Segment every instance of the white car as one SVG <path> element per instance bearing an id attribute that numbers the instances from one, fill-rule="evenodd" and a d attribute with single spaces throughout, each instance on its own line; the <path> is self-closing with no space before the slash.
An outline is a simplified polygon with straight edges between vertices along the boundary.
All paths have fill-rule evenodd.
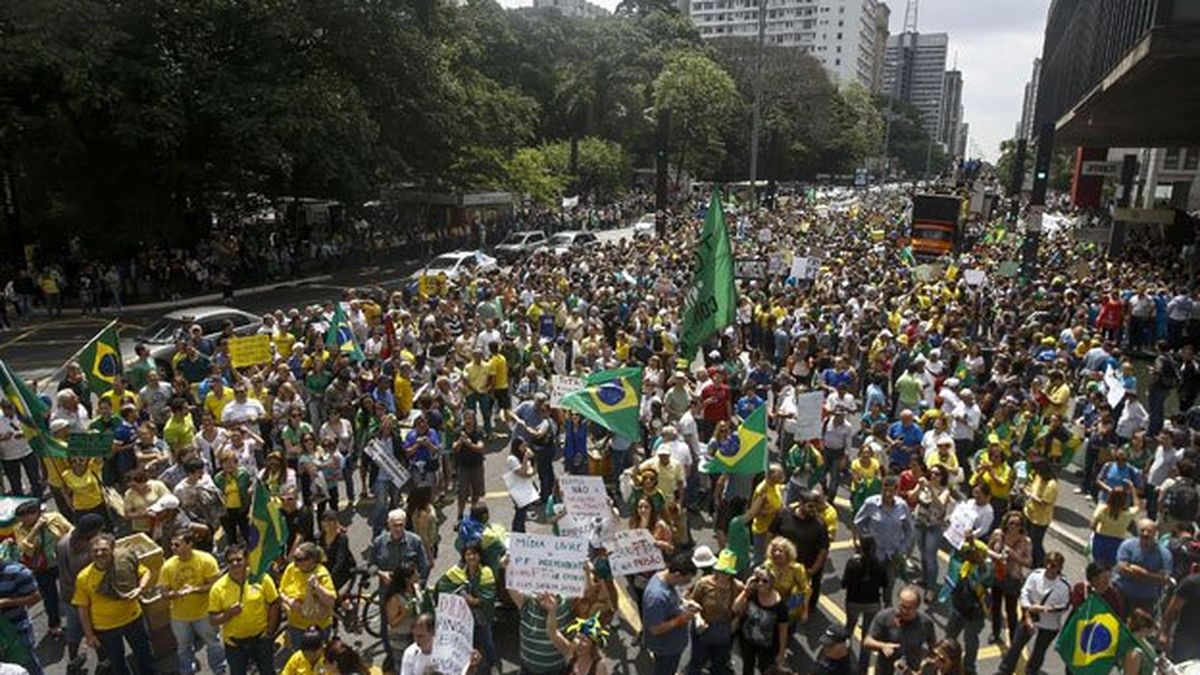
<path id="1" fill-rule="evenodd" d="M 488 272 L 498 269 L 499 265 L 497 259 L 477 250 L 472 251 L 455 251 L 439 255 L 430 261 L 421 269 L 410 276 L 411 280 L 416 281 L 425 275 L 435 275 L 444 274 L 449 280 L 457 280 L 465 271 Z"/>
<path id="2" fill-rule="evenodd" d="M 546 243 L 546 237 L 541 230 L 510 232 L 501 243 L 495 247 L 494 252 L 498 259 L 506 263 L 511 263 L 542 246 Z"/>
<path id="3" fill-rule="evenodd" d="M 653 238 L 657 235 L 656 216 L 654 213 L 647 213 L 638 219 L 633 226 L 633 236 L 636 238 Z"/>
<path id="4" fill-rule="evenodd" d="M 596 245 L 598 241 L 595 235 L 589 232 L 572 230 L 556 233 L 549 238 L 540 250 L 548 250 L 559 257 L 571 251 L 585 250 Z"/>

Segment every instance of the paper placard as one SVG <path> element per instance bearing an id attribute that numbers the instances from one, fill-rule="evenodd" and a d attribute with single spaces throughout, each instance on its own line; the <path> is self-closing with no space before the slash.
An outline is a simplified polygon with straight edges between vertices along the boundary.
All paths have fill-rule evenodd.
<path id="1" fill-rule="evenodd" d="M 514 471 L 506 472 L 502 477 L 511 497 L 517 508 L 524 508 L 541 498 L 539 492 L 531 477 L 524 477 L 519 475 Z"/>
<path id="2" fill-rule="evenodd" d="M 662 554 L 650 532 L 644 529 L 617 531 L 608 547 L 608 556 L 614 577 L 661 570 L 666 566 Z"/>
<path id="3" fill-rule="evenodd" d="M 825 398 L 824 392 L 815 391 L 802 393 L 796 395 L 796 414 L 793 432 L 796 441 L 818 439 L 822 437 L 822 424 L 821 413 Z"/>
<path id="4" fill-rule="evenodd" d="M 378 441 L 372 441 L 364 446 L 364 452 L 375 462 L 388 478 L 398 489 L 403 487 L 410 479 L 410 473 L 405 467 L 401 465 L 394 455 L 386 451 Z"/>
<path id="5" fill-rule="evenodd" d="M 953 550 L 961 549 L 967 535 L 973 531 L 975 516 L 974 510 L 967 504 L 961 502 L 952 513 L 943 536 L 951 546 Z"/>
<path id="6" fill-rule="evenodd" d="M 1107 390 L 1106 399 L 1110 406 L 1115 408 L 1125 397 L 1126 390 L 1122 376 L 1113 368 L 1109 366 L 1104 375 L 1103 380 Z"/>
<path id="7" fill-rule="evenodd" d="M 71 457 L 108 457 L 112 451 L 114 436 L 111 432 L 97 433 L 69 433 L 67 448 L 67 455 Z"/>
<path id="8" fill-rule="evenodd" d="M 971 286 L 982 286 L 986 284 L 986 273 L 982 270 L 969 269 L 963 272 L 964 281 Z"/>
<path id="9" fill-rule="evenodd" d="M 560 407 L 561 400 L 566 396 L 581 391 L 586 388 L 586 382 L 584 378 L 561 375 L 551 375 L 551 390 L 549 398 L 549 403 L 551 407 Z"/>
<path id="10" fill-rule="evenodd" d="M 603 519 L 611 517 L 611 508 L 603 480 L 600 476 L 578 476 L 572 475 L 559 477 L 563 501 L 569 515 L 576 518 L 589 521 L 594 518 L 599 518 Z"/>
<path id="11" fill-rule="evenodd" d="M 530 594 L 550 593 L 568 597 L 582 597 L 586 583 L 586 573 L 584 567 L 588 557 L 588 544 L 587 539 L 513 532 L 509 536 L 509 564 L 507 568 L 506 588 Z"/>
<path id="12" fill-rule="evenodd" d="M 272 359 L 270 344 L 270 336 L 266 334 L 257 334 L 252 336 L 234 337 L 229 340 L 229 348 L 231 365 L 235 368 L 240 368 L 248 366 L 270 363 Z"/>
<path id="13" fill-rule="evenodd" d="M 804 256 L 795 256 L 792 260 L 790 272 L 790 276 L 798 280 L 815 280 L 819 269 L 819 261 L 815 259 Z"/>
<path id="14" fill-rule="evenodd" d="M 1017 276 L 1020 272 L 1020 263 L 1017 261 L 1005 261 L 1000 263 L 998 270 L 999 274 L 1007 278 L 1012 278 Z"/>
<path id="15" fill-rule="evenodd" d="M 734 274 L 735 278 L 765 280 L 768 276 L 768 263 L 766 260 L 754 258 L 740 258 L 734 260 Z"/>
<path id="16" fill-rule="evenodd" d="M 439 595 L 436 613 L 436 629 L 433 651 L 433 668 L 439 672 L 446 673 L 463 673 L 469 666 L 473 652 L 473 638 L 474 620 L 469 606 L 464 598 L 456 594 L 444 593 Z"/>

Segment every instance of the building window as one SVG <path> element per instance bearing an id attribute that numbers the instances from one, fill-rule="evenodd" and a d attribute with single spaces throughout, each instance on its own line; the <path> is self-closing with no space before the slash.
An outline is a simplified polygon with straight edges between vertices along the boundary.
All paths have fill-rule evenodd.
<path id="1" fill-rule="evenodd" d="M 1163 162 L 1163 169 L 1174 170 L 1179 168 L 1181 156 L 1181 149 L 1177 147 L 1171 147 L 1166 149 L 1166 153 Z"/>
<path id="2" fill-rule="evenodd" d="M 1191 171 L 1196 171 L 1200 162 L 1200 147 L 1191 147 L 1186 149 L 1186 153 L 1183 166 L 1184 170 Z"/>
<path id="3" fill-rule="evenodd" d="M 836 39 L 838 40 L 842 40 L 843 38 L 843 34 L 839 32 L 839 33 L 836 34 Z"/>
<path id="4" fill-rule="evenodd" d="M 839 60 L 841 59 L 835 59 L 835 64 L 836 66 L 840 66 L 841 61 Z M 839 50 L 840 52 L 840 49 Z"/>

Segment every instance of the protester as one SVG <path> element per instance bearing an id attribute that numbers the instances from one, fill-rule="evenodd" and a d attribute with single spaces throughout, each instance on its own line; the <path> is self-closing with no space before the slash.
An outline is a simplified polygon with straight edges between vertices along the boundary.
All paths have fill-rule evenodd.
<path id="1" fill-rule="evenodd" d="M 98 534 L 91 540 L 91 562 L 79 572 L 71 602 L 78 612 L 87 644 L 94 649 L 103 648 L 111 672 L 121 675 L 129 673 L 129 665 L 134 663 L 140 673 L 155 672 L 148 634 L 142 619 L 143 610 L 139 599 L 150 583 L 150 571 L 140 564 L 132 552 L 114 553 L 114 538 L 107 534 Z M 125 647 L 128 643 L 130 656 L 127 662 Z"/>
<path id="2" fill-rule="evenodd" d="M 226 550 L 224 556 L 228 571 L 215 582 L 209 592 L 208 609 L 211 624 L 220 629 L 226 652 L 230 675 L 247 675 L 250 664 L 254 664 L 260 674 L 271 674 L 275 672 L 273 661 L 274 646 L 271 640 L 279 624 L 280 614 L 279 594 L 270 575 L 266 575 L 256 582 L 249 580 L 246 550 L 238 545 L 230 545 Z"/>

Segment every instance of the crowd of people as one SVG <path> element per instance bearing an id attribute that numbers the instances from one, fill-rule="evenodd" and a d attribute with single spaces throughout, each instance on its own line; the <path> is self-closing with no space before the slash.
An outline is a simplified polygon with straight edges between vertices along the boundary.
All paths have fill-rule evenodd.
<path id="1" fill-rule="evenodd" d="M 0 400 L 0 448 L 11 493 L 42 497 L 20 506 L 10 561 L 0 574 L 2 613 L 28 648 L 24 668 L 40 674 L 28 607 L 43 603 L 52 636 L 65 641 L 72 671 L 86 663 L 85 644 L 116 673 L 156 672 L 140 598 L 159 593 L 169 605 L 179 673 L 195 672 L 199 643 L 211 672 L 288 672 L 369 672 L 370 663 L 338 637 L 339 611 L 363 572 L 378 582 L 384 673 L 432 674 L 436 597 L 461 594 L 474 617 L 472 673 L 501 671 L 493 627 L 505 616 L 517 623 L 522 673 L 606 674 L 614 637 L 647 653 L 654 674 L 730 673 L 736 651 L 744 672 L 895 673 L 975 674 L 984 628 L 1003 653 L 1000 671 L 1037 673 L 1071 609 L 1095 595 L 1104 599 L 1135 637 L 1121 664 L 1127 674 L 1150 671 L 1162 653 L 1177 661 L 1200 657 L 1200 643 L 1183 628 L 1200 618 L 1195 448 L 1189 410 L 1200 392 L 1200 307 L 1189 294 L 1180 263 L 1145 243 L 1110 261 L 1066 231 L 1047 234 L 1034 275 L 1006 275 L 1003 264 L 1020 256 L 1018 236 L 974 236 L 968 250 L 932 265 L 915 265 L 899 240 L 905 194 L 876 191 L 839 211 L 797 201 L 730 227 L 735 257 L 767 260 L 793 253 L 817 261 L 815 278 L 790 278 L 786 262 L 760 278 L 740 279 L 736 319 L 694 354 L 679 353 L 679 331 L 699 223 L 692 215 L 672 217 L 667 240 L 619 240 L 583 252 L 538 252 L 507 269 L 461 278 L 442 296 L 422 296 L 419 287 L 350 289 L 339 302 L 264 314 L 261 332 L 271 336 L 271 363 L 234 369 L 227 333 L 214 340 L 188 330 L 170 362 L 156 362 L 143 348 L 105 393 L 92 392 L 80 364 L 71 364 L 53 396 L 49 433 L 109 432 L 114 440 L 109 456 L 35 460 L 12 404 Z M 554 532 L 568 515 L 557 483 L 563 474 L 601 476 L 609 487 L 614 513 L 589 540 L 586 590 L 579 598 L 526 594 L 505 586 L 507 532 Z M 638 439 L 551 405 L 552 376 L 585 375 L 624 365 L 642 367 Z M 1086 578 L 1067 578 L 1064 556 L 1046 542 L 1062 495 L 1061 473 L 1080 473 L 1079 491 L 1096 503 Z M 766 405 L 772 463 L 758 476 L 706 473 L 711 457 L 738 454 L 739 424 Z M 665 559 L 662 570 L 613 579 L 604 530 L 647 530 Z M 505 524 L 493 521 L 484 493 L 491 452 L 503 455 L 504 472 L 536 483 L 539 497 Z M 276 499 L 290 537 L 260 579 L 249 569 L 257 541 L 247 524 L 258 489 Z M 154 575 L 114 541 L 139 532 L 164 550 L 163 568 Z M 845 588 L 845 621 L 820 629 L 821 595 L 832 584 Z M 411 475 L 401 489 L 367 454 L 368 447 L 392 455 Z M 805 434 L 799 401 L 814 391 L 822 396 L 819 433 Z M 855 552 L 839 570 L 829 555 L 848 532 Z M 367 551 L 353 551 L 347 535 L 354 527 L 371 529 Z M 364 358 L 359 359 L 336 323 L 342 315 Z M 444 569 L 436 562 L 447 545 L 459 562 Z M 623 594 L 632 595 L 638 615 L 622 616 Z M 1149 367 L 1132 355 L 1155 345 Z"/>

